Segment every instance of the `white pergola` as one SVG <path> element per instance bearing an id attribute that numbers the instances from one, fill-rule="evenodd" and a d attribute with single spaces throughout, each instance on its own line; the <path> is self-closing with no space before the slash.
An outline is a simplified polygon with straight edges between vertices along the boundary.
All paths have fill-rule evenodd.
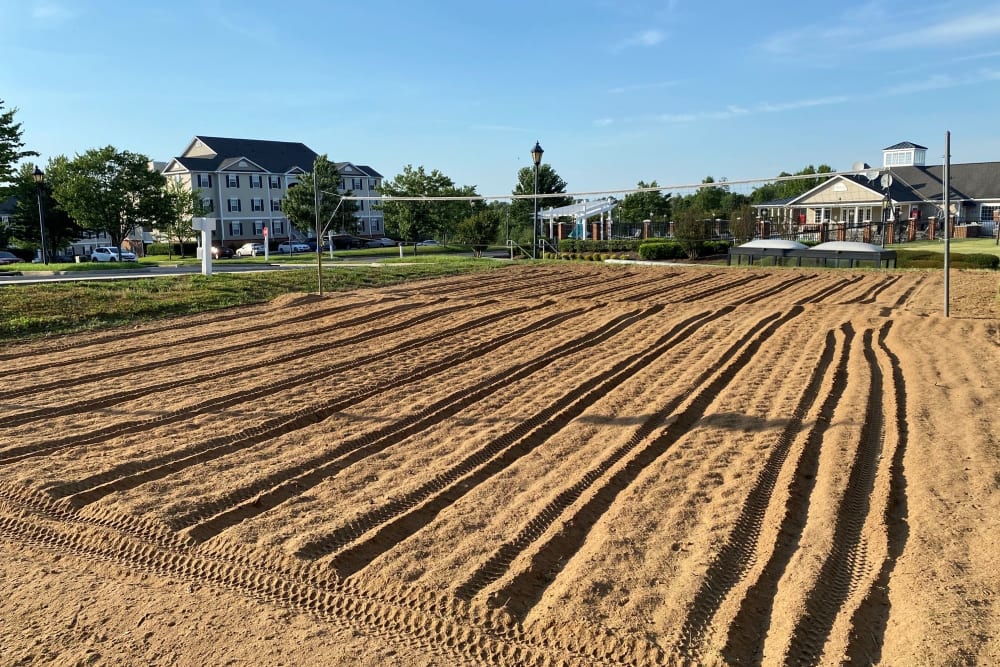
<path id="1" fill-rule="evenodd" d="M 587 239 L 586 220 L 597 215 L 601 216 L 601 229 L 606 238 L 610 237 L 611 211 L 619 202 L 609 198 L 582 202 L 556 208 L 550 208 L 539 211 L 539 219 L 549 223 L 549 238 L 554 237 L 554 223 L 557 218 L 570 217 L 575 218 L 575 233 L 578 238 Z M 607 218 L 605 222 L 605 214 L 607 214 Z"/>

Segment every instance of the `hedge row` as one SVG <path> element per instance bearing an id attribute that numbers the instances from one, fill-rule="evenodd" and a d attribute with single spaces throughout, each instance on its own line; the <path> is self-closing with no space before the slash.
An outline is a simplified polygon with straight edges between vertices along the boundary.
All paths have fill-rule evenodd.
<path id="1" fill-rule="evenodd" d="M 563 239 L 558 242 L 559 253 L 623 253 L 636 252 L 642 241 L 638 239 L 593 240 Z"/>
<path id="2" fill-rule="evenodd" d="M 586 261 L 604 261 L 608 259 L 629 259 L 629 253 L 589 253 L 561 252 L 560 254 L 550 253 L 543 253 L 543 259 L 556 259 Z"/>
<path id="3" fill-rule="evenodd" d="M 944 257 L 943 253 L 931 251 L 896 249 L 897 264 L 898 268 L 943 268 L 944 262 Z M 955 268 L 1000 270 L 1000 256 L 982 253 L 950 253 L 950 265 Z"/>
<path id="4" fill-rule="evenodd" d="M 690 255 L 678 241 L 655 241 L 642 243 L 639 247 L 639 257 L 644 260 L 687 259 Z M 706 256 L 727 254 L 730 244 L 727 240 L 707 240 L 698 242 L 697 249 L 697 256 L 702 257 Z"/>
<path id="5" fill-rule="evenodd" d="M 183 244 L 183 252 L 181 252 L 181 246 L 176 243 L 152 243 L 147 245 L 145 251 L 147 255 L 174 255 L 195 256 L 197 252 L 197 243 L 187 243 Z"/>

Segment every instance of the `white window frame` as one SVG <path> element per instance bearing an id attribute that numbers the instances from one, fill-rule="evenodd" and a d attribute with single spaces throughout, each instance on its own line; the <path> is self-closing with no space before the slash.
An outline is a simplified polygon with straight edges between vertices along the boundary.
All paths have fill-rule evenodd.
<path id="1" fill-rule="evenodd" d="M 262 236 L 263 234 L 264 222 L 260 220 L 256 220 L 252 222 L 253 234 L 255 236 Z"/>
<path id="2" fill-rule="evenodd" d="M 227 208 L 229 212 L 241 212 L 241 200 L 238 198 L 229 198 L 227 201 Z"/>
<path id="3" fill-rule="evenodd" d="M 276 175 L 269 175 L 269 186 L 272 188 L 281 188 L 281 177 Z"/>
<path id="4" fill-rule="evenodd" d="M 262 175 L 258 174 L 250 174 L 249 177 L 250 183 L 249 188 L 263 189 L 263 182 Z"/>
<path id="5" fill-rule="evenodd" d="M 227 188 L 239 188 L 239 174 L 226 174 L 226 184 Z"/>
<path id="6" fill-rule="evenodd" d="M 284 236 L 284 220 L 274 220 L 271 224 L 273 236 L 277 237 L 280 236 Z"/>
<path id="7" fill-rule="evenodd" d="M 251 212 L 264 212 L 264 200 L 261 198 L 253 198 L 250 200 L 251 206 Z"/>
<path id="8" fill-rule="evenodd" d="M 204 174 L 198 173 L 196 179 L 197 183 L 197 187 L 203 188 L 207 187 L 208 188 L 212 187 L 212 183 L 211 174 Z"/>
<path id="9" fill-rule="evenodd" d="M 279 212 L 282 210 L 281 207 L 282 200 L 278 199 L 271 199 L 271 212 Z"/>
<path id="10" fill-rule="evenodd" d="M 230 235 L 232 237 L 243 237 L 243 223 L 240 221 L 229 221 Z"/>
<path id="11" fill-rule="evenodd" d="M 201 205 L 205 211 L 210 212 L 214 212 L 214 198 L 201 198 Z"/>

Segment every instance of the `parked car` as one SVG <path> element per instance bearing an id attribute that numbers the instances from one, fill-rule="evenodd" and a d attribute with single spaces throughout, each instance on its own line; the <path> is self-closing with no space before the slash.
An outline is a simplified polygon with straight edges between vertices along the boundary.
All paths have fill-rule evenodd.
<path id="1" fill-rule="evenodd" d="M 129 251 L 125 251 L 121 250 L 117 247 L 111 246 L 101 246 L 94 249 L 91 253 L 90 261 L 99 262 L 108 262 L 125 261 L 134 262 L 137 258 L 135 254 Z"/>
<path id="2" fill-rule="evenodd" d="M 438 246 L 442 245 L 437 241 L 435 240 L 426 240 L 416 244 L 416 245 L 423 246 Z"/>
<path id="3" fill-rule="evenodd" d="M 235 251 L 230 246 L 213 246 L 211 251 L 213 259 L 230 258 L 235 257 Z"/>
<path id="4" fill-rule="evenodd" d="M 259 243 L 248 242 L 236 249 L 235 256 L 240 257 L 251 257 L 265 254 L 265 248 L 263 244 Z"/>
<path id="5" fill-rule="evenodd" d="M 335 249 L 341 249 L 362 248 L 366 247 L 366 240 L 349 234 L 336 234 L 331 237 Z"/>
<path id="6" fill-rule="evenodd" d="M 308 244 L 299 242 L 284 242 L 278 245 L 278 252 L 286 253 L 309 252 L 310 248 Z"/>
<path id="7" fill-rule="evenodd" d="M 0 251 L 0 265 L 4 265 L 8 264 L 19 263 L 23 261 L 22 259 L 10 252 L 6 251 Z"/>
<path id="8" fill-rule="evenodd" d="M 372 239 L 369 243 L 369 247 L 396 247 L 398 244 L 398 242 L 392 239 L 385 237 L 376 239 Z"/>
<path id="9" fill-rule="evenodd" d="M 49 255 L 48 263 L 73 263 L 76 261 L 75 256 L 62 254 Z M 30 260 L 34 264 L 44 263 L 42 259 L 38 258 Z"/>

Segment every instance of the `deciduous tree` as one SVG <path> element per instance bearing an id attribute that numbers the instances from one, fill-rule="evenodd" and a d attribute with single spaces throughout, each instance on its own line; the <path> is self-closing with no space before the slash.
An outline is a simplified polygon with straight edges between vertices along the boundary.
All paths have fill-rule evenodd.
<path id="1" fill-rule="evenodd" d="M 152 226 L 172 242 L 167 245 L 169 254 L 175 241 L 180 249 L 180 256 L 183 257 L 184 247 L 184 242 L 192 239 L 195 235 L 192 224 L 193 217 L 203 216 L 206 212 L 201 202 L 200 193 L 193 191 L 183 184 L 173 181 L 168 181 L 163 195 L 165 199 L 163 214 Z"/>
<path id="2" fill-rule="evenodd" d="M 483 208 L 464 219 L 459 223 L 456 232 L 456 237 L 459 242 L 471 245 L 476 256 L 480 257 L 488 245 L 496 240 L 500 228 L 502 212 L 495 208 Z"/>
<path id="3" fill-rule="evenodd" d="M 387 232 L 405 241 L 416 241 L 429 237 L 439 238 L 445 242 L 454 235 L 458 225 L 476 206 L 467 201 L 388 201 L 381 202 Z M 436 169 L 428 173 L 422 165 L 415 170 L 411 165 L 406 165 L 403 171 L 391 180 L 383 182 L 381 190 L 383 197 L 419 197 L 476 196 L 475 186 L 456 186 L 451 179 Z"/>
<path id="4" fill-rule="evenodd" d="M 534 212 L 534 198 L 516 199 L 512 201 L 510 213 L 511 219 L 511 237 L 522 245 L 531 246 L 532 224 Z M 549 164 L 543 162 L 538 169 L 538 195 L 557 195 L 566 192 L 567 184 Z M 514 195 L 535 195 L 535 170 L 533 165 L 519 169 L 517 176 L 517 183 L 513 191 Z M 545 208 L 556 208 L 572 204 L 572 197 L 547 196 L 538 198 L 538 206 L 539 216 Z"/>
<path id="5" fill-rule="evenodd" d="M 648 184 L 642 181 L 637 182 L 637 189 L 645 191 L 626 194 L 617 207 L 617 218 L 621 221 L 631 223 L 638 223 L 648 219 L 669 220 L 671 212 L 670 193 L 663 194 L 660 190 L 650 189 L 659 187 L 655 180 Z"/>
<path id="6" fill-rule="evenodd" d="M 121 247 L 122 241 L 143 225 L 154 226 L 169 214 L 165 192 L 165 179 L 162 174 L 149 168 L 149 160 L 146 156 L 128 151 L 120 151 L 111 145 L 103 148 L 92 149 L 50 169 L 54 196 L 60 207 L 76 220 L 82 227 L 90 231 L 107 233 L 115 246 Z"/>
<path id="7" fill-rule="evenodd" d="M 349 200 L 342 200 L 342 196 L 339 192 L 340 173 L 335 164 L 329 160 L 325 153 L 314 158 L 313 171 L 299 177 L 296 184 L 289 189 L 282 203 L 282 211 L 296 229 L 308 236 L 316 225 L 316 190 L 318 186 L 319 216 L 320 224 L 319 235 L 331 228 L 344 232 L 355 233 L 357 229 L 354 215 L 357 210 L 356 202 Z"/>

